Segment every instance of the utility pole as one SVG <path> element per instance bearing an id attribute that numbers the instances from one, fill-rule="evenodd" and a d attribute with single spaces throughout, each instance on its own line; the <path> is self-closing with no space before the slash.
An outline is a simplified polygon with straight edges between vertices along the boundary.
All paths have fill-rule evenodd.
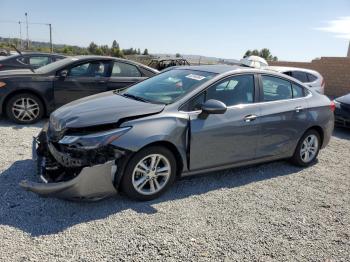
<path id="1" fill-rule="evenodd" d="M 27 49 L 29 49 L 29 38 L 28 23 L 28 15 L 29 14 L 25 13 L 26 21 L 26 26 L 27 40 Z"/>
<path id="2" fill-rule="evenodd" d="M 50 45 L 51 53 L 53 53 L 53 49 L 52 34 L 52 28 L 51 24 L 51 23 L 47 25 L 49 25 L 50 37 Z"/>
<path id="3" fill-rule="evenodd" d="M 350 58 L 350 42 L 349 40 L 349 44 L 347 56 L 348 57 Z"/>
<path id="4" fill-rule="evenodd" d="M 19 23 L 19 29 L 20 43 L 20 50 L 21 50 L 23 46 L 22 39 L 22 34 L 21 25 L 21 21 L 17 22 Z"/>

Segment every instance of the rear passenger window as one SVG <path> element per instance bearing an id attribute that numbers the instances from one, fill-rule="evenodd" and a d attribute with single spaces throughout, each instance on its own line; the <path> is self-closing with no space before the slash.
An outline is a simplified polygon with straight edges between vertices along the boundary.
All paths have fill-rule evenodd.
<path id="1" fill-rule="evenodd" d="M 291 99 L 292 97 L 292 91 L 291 84 L 289 81 L 279 78 L 270 76 L 266 76 L 262 75 L 263 93 L 263 101 L 274 101 L 278 100 Z"/>
<path id="2" fill-rule="evenodd" d="M 113 65 L 111 76 L 114 77 L 141 77 L 141 73 L 140 72 L 137 68 L 136 66 L 126 63 L 118 62 L 114 62 Z"/>
<path id="3" fill-rule="evenodd" d="M 307 76 L 309 81 L 307 82 L 313 82 L 317 80 L 317 77 L 313 75 L 308 73 Z"/>
<path id="4" fill-rule="evenodd" d="M 293 98 L 299 98 L 304 96 L 303 88 L 295 84 L 292 84 L 292 90 Z"/>
<path id="5" fill-rule="evenodd" d="M 36 67 L 40 67 L 46 65 L 50 63 L 50 58 L 45 56 L 40 56 L 36 57 L 30 57 L 29 60 L 29 64 Z"/>
<path id="6" fill-rule="evenodd" d="M 299 71 L 292 71 L 292 77 L 293 77 L 302 82 L 303 83 L 309 82 L 308 81 L 307 74 L 305 72 Z"/>

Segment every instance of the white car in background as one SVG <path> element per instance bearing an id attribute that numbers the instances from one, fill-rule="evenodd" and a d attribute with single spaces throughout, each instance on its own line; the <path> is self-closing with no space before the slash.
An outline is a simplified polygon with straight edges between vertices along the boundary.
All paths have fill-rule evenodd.
<path id="1" fill-rule="evenodd" d="M 325 81 L 321 74 L 316 71 L 308 69 L 291 67 L 267 66 L 266 69 L 276 71 L 290 76 L 297 79 L 309 87 L 313 89 L 322 94 L 324 94 L 325 82 Z"/>

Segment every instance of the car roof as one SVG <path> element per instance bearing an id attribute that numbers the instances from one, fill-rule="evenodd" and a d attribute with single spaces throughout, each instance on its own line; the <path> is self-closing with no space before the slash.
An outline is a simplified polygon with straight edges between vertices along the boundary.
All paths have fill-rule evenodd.
<path id="1" fill-rule="evenodd" d="M 52 56 L 56 56 L 61 57 L 63 58 L 67 56 L 59 54 L 54 53 L 50 53 L 36 52 L 22 52 L 22 54 L 19 54 L 7 56 L 7 58 L 11 59 L 13 58 L 17 58 L 22 56 L 35 55 Z"/>
<path id="2" fill-rule="evenodd" d="M 107 56 L 89 55 L 79 55 L 77 56 L 72 56 L 70 57 L 75 58 L 83 61 L 84 60 L 99 60 L 97 59 L 104 60 L 115 60 L 120 61 L 131 62 L 136 64 L 140 64 L 134 61 L 121 58 L 117 57 Z"/>
<path id="3" fill-rule="evenodd" d="M 203 71 L 217 74 L 222 75 L 222 74 L 227 75 L 231 73 L 255 73 L 273 75 L 284 78 L 297 83 L 304 86 L 303 83 L 296 79 L 290 76 L 289 76 L 277 71 L 264 69 L 265 68 L 259 69 L 255 68 L 246 66 L 232 65 L 201 65 L 199 66 L 179 66 L 171 67 L 167 70 L 180 69 L 195 70 L 199 71 Z"/>
<path id="4" fill-rule="evenodd" d="M 319 73 L 317 71 L 309 69 L 303 68 L 293 67 L 277 66 L 269 66 L 265 68 L 268 70 L 272 70 L 277 72 L 281 72 L 294 71 L 300 71 L 304 72 L 311 73 L 319 75 Z"/>
<path id="5" fill-rule="evenodd" d="M 269 71 L 254 68 L 245 66 L 233 65 L 225 65 L 219 64 L 221 65 L 205 65 L 191 66 L 187 66 L 175 67 L 173 68 L 184 69 L 193 70 L 209 72 L 218 74 L 222 74 L 230 72 L 265 72 L 269 73 Z"/>

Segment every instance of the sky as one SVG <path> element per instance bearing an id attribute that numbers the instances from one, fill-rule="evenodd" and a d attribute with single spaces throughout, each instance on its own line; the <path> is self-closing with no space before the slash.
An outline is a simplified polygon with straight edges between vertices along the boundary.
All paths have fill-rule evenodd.
<path id="1" fill-rule="evenodd" d="M 115 38 L 122 48 L 148 48 L 150 53 L 173 53 L 212 56 L 223 58 L 240 59 L 248 49 L 269 48 L 271 52 L 281 60 L 290 61 L 309 61 L 320 56 L 346 56 L 348 46 L 350 38 L 350 0 L 264 0 L 230 0 L 178 0 L 174 1 L 166 0 L 109 0 L 68 0 L 53 1 L 25 0 L 0 0 L 0 37 L 19 37 L 19 24 L 15 21 L 25 21 L 24 12 L 28 13 L 29 23 L 51 23 L 53 30 L 53 43 L 88 46 L 91 41 L 101 45 L 106 44 L 110 45 Z M 36 24 L 29 24 L 29 36 L 31 40 L 49 41 L 49 35 L 48 26 Z M 22 24 L 22 35 L 25 39 L 25 26 Z"/>

